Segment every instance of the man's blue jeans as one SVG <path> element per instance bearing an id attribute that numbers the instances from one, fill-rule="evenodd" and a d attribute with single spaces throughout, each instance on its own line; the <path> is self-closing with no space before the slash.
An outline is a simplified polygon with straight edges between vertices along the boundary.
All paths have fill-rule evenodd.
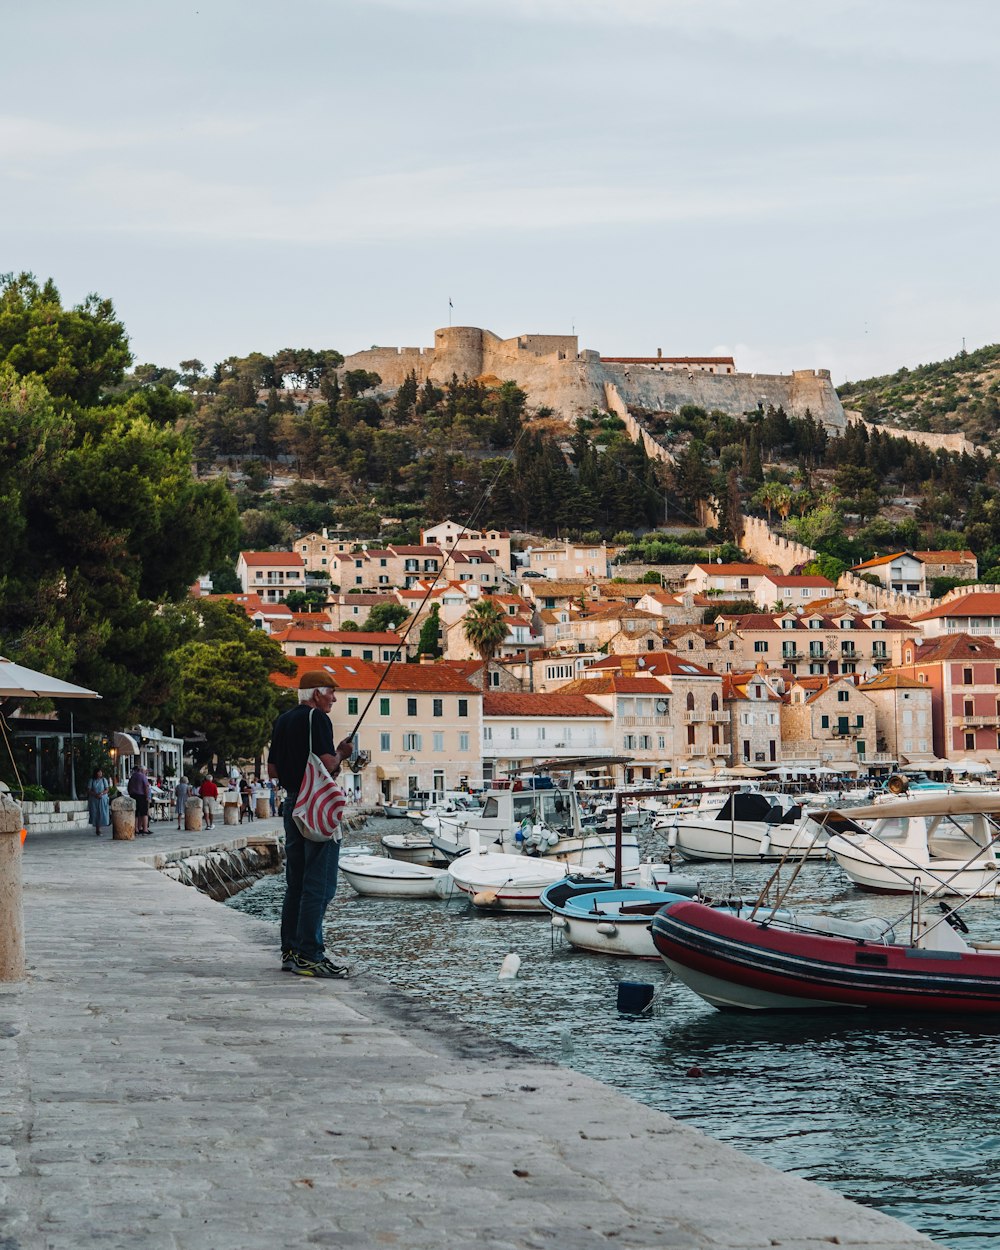
<path id="1" fill-rule="evenodd" d="M 286 892 L 281 915 L 281 951 L 292 949 L 309 961 L 318 961 L 324 955 L 323 924 L 325 912 L 337 889 L 340 843 L 333 840 L 322 844 L 305 839 L 291 816 L 297 797 L 297 791 L 289 790 L 284 800 L 283 813 L 286 860 Z"/>

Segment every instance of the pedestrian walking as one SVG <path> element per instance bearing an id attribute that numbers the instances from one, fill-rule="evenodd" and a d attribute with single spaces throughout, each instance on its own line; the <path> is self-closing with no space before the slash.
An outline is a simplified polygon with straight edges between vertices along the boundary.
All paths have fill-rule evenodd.
<path id="1" fill-rule="evenodd" d="M 185 819 L 185 803 L 192 793 L 192 788 L 186 775 L 182 775 L 175 788 L 175 805 L 178 822 L 178 829 L 183 831 Z"/>
<path id="2" fill-rule="evenodd" d="M 301 976 L 332 979 L 349 977 L 350 969 L 325 957 L 323 918 L 337 888 L 340 843 L 334 837 L 321 844 L 304 838 L 292 814 L 303 779 L 310 750 L 315 752 L 333 777 L 339 773 L 342 761 L 352 754 L 352 741 L 348 737 L 335 746 L 330 715 L 336 699 L 334 682 L 326 671 L 318 669 L 305 671 L 299 679 L 298 706 L 280 716 L 273 726 L 268 765 L 269 778 L 279 781 L 285 792 L 282 811 L 285 835 L 286 889 L 281 918 L 281 968 Z"/>
<path id="3" fill-rule="evenodd" d="M 212 829 L 214 822 L 214 803 L 218 798 L 219 791 L 212 774 L 208 774 L 199 787 L 199 794 L 202 800 L 203 813 L 207 829 Z"/>
<path id="4" fill-rule="evenodd" d="M 127 794 L 135 800 L 136 807 L 135 833 L 136 837 L 150 836 L 149 821 L 149 815 L 151 792 L 151 785 L 145 769 L 141 764 L 137 763 L 134 767 L 128 781 L 127 788 Z"/>
<path id="5" fill-rule="evenodd" d="M 269 779 L 266 784 L 268 794 L 269 810 L 270 816 L 273 818 L 278 815 L 278 793 L 279 787 L 277 782 L 273 779 Z"/>
<path id="6" fill-rule="evenodd" d="M 101 836 L 101 827 L 110 824 L 109 800 L 110 796 L 110 783 L 104 775 L 102 768 L 94 768 L 87 790 L 89 822 L 95 827 L 95 836 Z"/>
<path id="7" fill-rule="evenodd" d="M 243 777 L 240 782 L 239 788 L 240 798 L 240 809 L 239 822 L 243 824 L 244 818 L 250 821 L 254 820 L 253 803 L 253 788 L 247 778 Z"/>

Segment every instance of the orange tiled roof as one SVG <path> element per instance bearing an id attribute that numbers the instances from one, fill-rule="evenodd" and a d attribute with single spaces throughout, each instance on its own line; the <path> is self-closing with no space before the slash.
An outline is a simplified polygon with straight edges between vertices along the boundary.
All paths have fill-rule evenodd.
<path id="1" fill-rule="evenodd" d="M 251 567 L 258 566 L 278 566 L 305 567 L 300 553 L 285 551 L 263 552 L 241 551 L 240 555 L 246 564 Z"/>
<path id="2" fill-rule="evenodd" d="M 572 717 L 585 716 L 610 717 L 614 714 L 581 694 L 565 694 L 561 691 L 550 693 L 488 693 L 484 698 L 483 716 L 561 716 Z"/>
<path id="3" fill-rule="evenodd" d="M 272 682 L 280 687 L 295 689 L 302 671 L 320 669 L 329 672 L 338 687 L 347 691 L 369 691 L 374 689 L 385 668 L 390 668 L 381 689 L 387 692 L 482 694 L 482 688 L 469 683 L 460 668 L 447 661 L 419 665 L 400 662 L 391 665 L 345 657 L 289 657 L 296 668 L 295 674 L 288 675 L 275 673 L 271 675 Z"/>
<path id="4" fill-rule="evenodd" d="M 957 597 L 926 612 L 913 616 L 912 621 L 917 622 L 946 617 L 1000 616 L 1000 592 L 986 591 L 971 591 L 970 593 Z"/>

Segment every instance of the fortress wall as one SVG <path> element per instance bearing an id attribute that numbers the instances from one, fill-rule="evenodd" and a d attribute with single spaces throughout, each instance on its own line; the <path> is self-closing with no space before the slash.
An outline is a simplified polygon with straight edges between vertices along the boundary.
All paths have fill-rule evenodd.
<path id="1" fill-rule="evenodd" d="M 377 347 L 345 357 L 345 363 L 338 372 L 342 376 L 347 370 L 362 369 L 379 374 L 384 389 L 395 389 L 401 385 L 410 372 L 414 372 L 421 383 L 433 372 L 434 349 L 404 348 L 400 349 Z"/>
<path id="2" fill-rule="evenodd" d="M 744 517 L 744 530 L 741 545 L 742 550 L 756 562 L 778 568 L 784 574 L 790 574 L 795 569 L 816 559 L 817 553 L 803 544 L 783 537 L 774 533 L 763 519 L 755 517 Z"/>
<path id="3" fill-rule="evenodd" d="M 635 442 L 641 442 L 647 454 L 650 458 L 672 464 L 675 460 L 671 453 L 654 439 L 631 413 L 613 384 L 607 382 L 604 388 L 606 408 L 621 418 L 631 439 Z"/>
<path id="4" fill-rule="evenodd" d="M 905 594 L 866 582 L 859 575 L 846 571 L 838 580 L 837 589 L 847 595 L 859 599 L 875 608 L 897 614 L 909 616 L 929 610 L 936 602 L 929 597 Z"/>
<path id="5" fill-rule="evenodd" d="M 935 451 L 940 450 L 962 454 L 975 455 L 979 448 L 962 433 L 933 433 L 907 430 L 887 425 L 875 425 L 866 421 L 854 410 L 845 410 L 845 416 L 849 422 L 857 422 L 863 426 L 871 433 L 876 430 L 893 437 L 906 439 Z"/>
<path id="6" fill-rule="evenodd" d="M 435 330 L 435 369 L 431 376 L 438 382 L 449 381 L 454 372 L 460 379 L 466 376 L 473 379 L 485 373 L 484 365 L 486 345 L 483 340 L 487 337 L 496 340 L 495 336 L 476 327 L 457 326 Z"/>
<path id="7" fill-rule="evenodd" d="M 737 418 L 761 405 L 783 406 L 788 413 L 803 417 L 807 409 L 829 429 L 840 432 L 846 425 L 843 409 L 832 385 L 828 371 L 797 371 L 791 375 L 715 374 L 693 370 L 689 373 L 637 369 L 601 362 L 605 380 L 615 385 L 627 405 L 652 411 L 677 411 L 685 405 L 696 405 L 709 411 L 718 410 Z"/>

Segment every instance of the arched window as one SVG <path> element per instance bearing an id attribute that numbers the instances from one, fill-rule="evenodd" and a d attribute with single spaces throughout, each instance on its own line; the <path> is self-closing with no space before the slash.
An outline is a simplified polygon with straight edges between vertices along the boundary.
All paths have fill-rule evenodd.
<path id="1" fill-rule="evenodd" d="M 714 712 L 719 710 L 719 702 L 718 695 L 714 692 L 711 696 L 711 710 Z"/>
<path id="2" fill-rule="evenodd" d="M 689 711 L 693 711 L 695 707 L 695 701 L 693 693 L 689 692 L 686 697 L 686 709 Z"/>

